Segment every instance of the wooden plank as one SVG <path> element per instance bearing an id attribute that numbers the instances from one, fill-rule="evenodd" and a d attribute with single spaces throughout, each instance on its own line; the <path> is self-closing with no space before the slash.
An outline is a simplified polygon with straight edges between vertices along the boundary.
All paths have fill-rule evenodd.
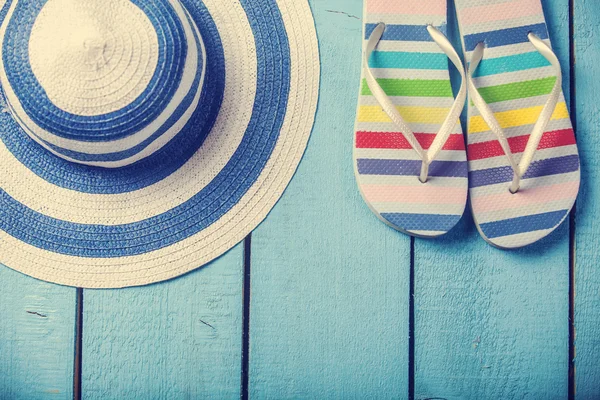
<path id="1" fill-rule="evenodd" d="M 0 265 L 0 281 L 2 285 L 0 292 L 0 399 L 70 399 L 73 395 L 73 373 L 76 290 L 36 280 Z"/>
<path id="2" fill-rule="evenodd" d="M 582 189 L 578 201 L 576 221 L 576 262 L 575 277 L 576 299 L 575 303 L 576 345 L 575 363 L 576 369 L 576 394 L 578 399 L 589 399 L 600 398 L 600 317 L 600 275 L 598 271 L 598 246 L 600 239 L 597 223 L 600 213 L 600 164 L 597 152 L 600 147 L 600 106 L 598 100 L 598 93 L 600 78 L 600 30 L 600 16 L 597 0 L 576 0 L 574 4 L 575 59 L 577 135 L 582 157 Z"/>
<path id="3" fill-rule="evenodd" d="M 134 398 L 240 398 L 243 261 L 243 244 L 238 246 L 216 261 L 201 269 L 174 280 L 146 287 L 117 290 L 84 290 L 82 393 L 85 399 Z"/>
<path id="4" fill-rule="evenodd" d="M 568 393 L 569 234 L 567 223 L 545 240 L 533 246 L 517 251 L 502 251 L 487 245 L 478 235 L 469 210 L 461 223 L 449 236 L 437 241 L 416 240 L 415 246 L 415 398 L 475 399 L 526 398 L 566 398 Z M 545 0 L 544 5 L 554 47 L 562 62 L 565 78 L 565 93 L 568 98 L 569 78 L 569 11 L 568 0 Z M 454 25 L 452 34 L 459 49 L 458 30 Z"/>
<path id="5" fill-rule="evenodd" d="M 250 339 L 250 398 L 406 398 L 408 370 L 408 328 L 409 238 L 385 226 L 369 210 L 360 197 L 354 180 L 352 160 L 353 127 L 360 77 L 362 0 L 315 0 L 311 2 L 320 43 L 322 67 L 321 95 L 316 124 L 307 152 L 298 172 L 284 196 L 269 217 L 252 235 Z"/>

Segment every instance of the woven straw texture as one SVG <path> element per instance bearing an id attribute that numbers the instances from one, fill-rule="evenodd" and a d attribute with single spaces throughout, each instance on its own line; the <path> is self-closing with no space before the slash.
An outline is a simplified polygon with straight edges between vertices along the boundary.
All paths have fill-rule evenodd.
<path id="1" fill-rule="evenodd" d="M 11 66 L 21 62 L 23 88 L 41 91 L 40 103 L 26 101 L 35 95 L 16 84 L 11 86 L 25 113 L 36 124 L 27 124 L 16 118 L 15 101 L 6 101 L 0 119 L 0 263 L 34 277 L 60 284 L 91 288 L 108 288 L 143 285 L 176 277 L 204 265 L 237 244 L 262 221 L 281 196 L 300 162 L 312 129 L 318 97 L 320 67 L 316 34 L 310 8 L 305 0 L 245 0 L 224 2 L 220 0 L 165 0 L 149 2 L 138 0 L 32 0 L 6 3 L 0 14 L 4 33 L 2 58 L 7 71 L 3 79 L 11 79 Z M 82 98 L 95 91 L 83 85 L 63 91 L 64 78 L 39 70 L 42 62 L 55 62 L 58 72 L 71 64 L 34 55 L 34 49 L 47 44 L 48 39 L 19 26 L 35 26 L 35 32 L 51 32 L 53 12 L 70 2 L 98 16 L 96 8 L 106 6 L 105 14 L 120 22 L 115 14 L 133 12 L 130 26 L 113 30 L 116 36 L 135 27 L 137 44 L 118 46 L 119 40 L 96 41 L 97 31 L 86 44 L 85 61 L 92 71 L 121 67 L 130 74 L 114 87 L 123 91 L 106 93 L 98 100 L 69 98 L 75 92 Z M 69 149 L 71 155 L 97 154 L 91 148 L 109 141 L 128 140 L 153 123 L 171 125 L 176 133 L 135 162 L 112 168 L 90 166 L 60 158 L 43 148 L 23 126 L 39 126 L 61 142 L 53 149 L 60 153 L 70 143 L 90 145 L 86 148 Z M 159 120 L 188 77 L 192 78 L 171 121 Z M 115 53 L 141 62 L 148 72 L 127 69 L 123 63 L 106 56 Z M 148 141 L 133 140 L 132 154 L 137 154 L 170 128 L 166 126 Z M 187 47 L 178 48 L 179 39 L 165 39 L 158 29 L 186 36 Z M 122 110 L 137 107 L 147 117 L 141 122 Z M 160 24 L 150 7 L 161 7 L 166 20 Z M 171 8 L 184 10 L 176 24 Z M 53 107 L 54 113 L 34 113 L 44 106 Z M 161 64 L 173 69 L 166 79 Z M 103 125 L 109 140 L 96 133 Z M 32 41 L 25 50 L 15 45 Z M 144 101 L 153 101 L 160 105 L 145 106 Z M 118 49 L 133 49 L 130 56 Z M 113 75 L 106 77 L 106 82 L 116 82 Z M 190 58 L 195 53 L 195 72 Z M 152 92 L 154 81 L 158 91 Z"/>

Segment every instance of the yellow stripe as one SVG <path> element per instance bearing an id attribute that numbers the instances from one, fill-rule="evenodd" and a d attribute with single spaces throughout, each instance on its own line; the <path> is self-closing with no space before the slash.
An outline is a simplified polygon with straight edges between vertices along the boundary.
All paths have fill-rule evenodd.
<path id="1" fill-rule="evenodd" d="M 499 112 L 494 114 L 503 129 L 527 125 L 536 124 L 544 106 L 537 106 L 535 107 Z M 475 116 L 470 119 L 469 130 L 469 134 L 489 131 L 490 129 L 487 124 L 481 116 Z M 556 120 L 569 118 L 569 114 L 565 102 L 558 104 L 552 116 L 552 120 Z"/>
<path id="2" fill-rule="evenodd" d="M 442 124 L 446 118 L 449 112 L 449 108 L 417 107 L 419 106 L 398 106 L 397 109 L 405 121 L 409 123 Z M 358 113 L 358 122 L 392 122 L 388 115 L 384 112 L 380 106 L 360 106 Z"/>

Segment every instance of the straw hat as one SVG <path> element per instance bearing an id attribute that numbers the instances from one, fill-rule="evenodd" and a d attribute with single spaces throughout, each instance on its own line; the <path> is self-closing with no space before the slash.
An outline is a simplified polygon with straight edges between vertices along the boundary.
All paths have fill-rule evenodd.
<path id="1" fill-rule="evenodd" d="M 8 0 L 0 13 L 0 81 L 3 93 L 0 125 L 0 263 L 34 277 L 66 285 L 95 288 L 135 286 L 166 280 L 202 266 L 234 246 L 262 221 L 280 197 L 292 177 L 306 147 L 312 126 L 318 97 L 319 73 L 318 46 L 312 17 L 307 0 Z"/>

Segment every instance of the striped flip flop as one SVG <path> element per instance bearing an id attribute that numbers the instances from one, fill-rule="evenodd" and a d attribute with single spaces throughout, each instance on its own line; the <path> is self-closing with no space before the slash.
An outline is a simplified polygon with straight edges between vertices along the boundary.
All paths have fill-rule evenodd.
<path id="1" fill-rule="evenodd" d="M 475 221 L 483 238 L 492 245 L 503 248 L 519 248 L 538 241 L 553 231 L 564 221 L 576 200 L 580 181 L 580 164 L 574 133 L 561 87 L 562 81 L 559 61 L 552 50 L 540 0 L 456 0 L 459 23 L 467 60 L 470 64 L 468 73 L 470 104 L 469 110 L 468 141 L 469 175 L 471 204 Z"/>
<path id="2" fill-rule="evenodd" d="M 446 233 L 458 223 L 464 211 L 468 192 L 468 175 L 465 146 L 461 127 L 458 120 L 466 99 L 466 81 L 461 59 L 445 37 L 447 8 L 446 0 L 364 0 L 364 60 L 355 131 L 354 154 L 355 173 L 361 194 L 373 212 L 385 223 L 402 232 L 418 237 L 435 237 Z M 455 101 L 450 83 L 448 58 L 463 75 L 463 83 Z"/>

